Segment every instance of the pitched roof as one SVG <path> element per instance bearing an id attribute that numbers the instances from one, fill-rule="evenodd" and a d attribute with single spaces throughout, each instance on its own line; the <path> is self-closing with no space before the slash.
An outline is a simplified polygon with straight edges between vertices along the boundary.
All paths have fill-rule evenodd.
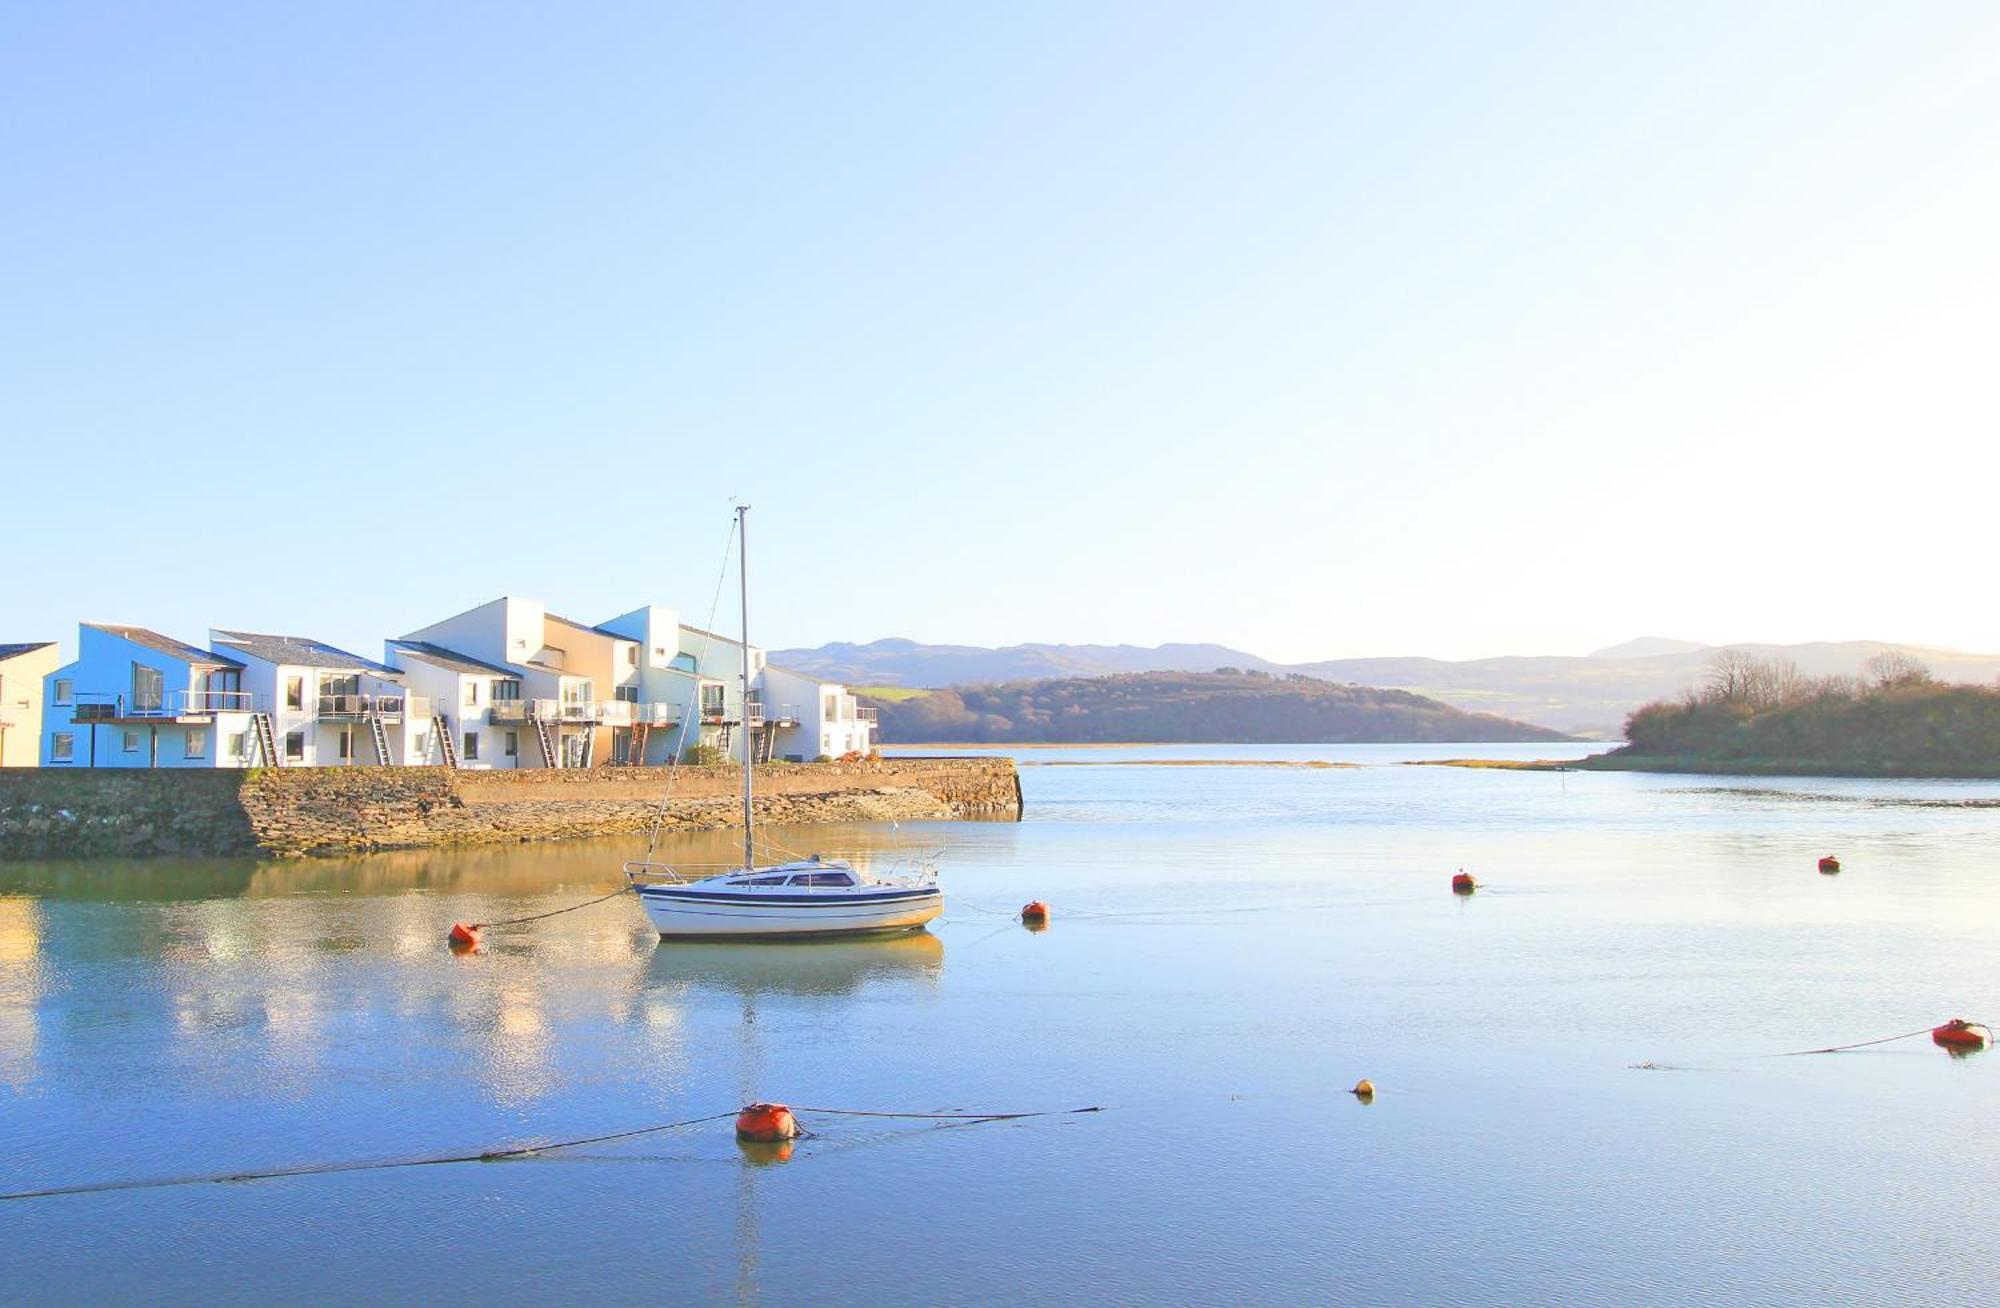
<path id="1" fill-rule="evenodd" d="M 487 663 L 438 645 L 423 641 L 395 640 L 388 643 L 392 648 L 405 655 L 416 658 L 447 670 L 465 674 L 518 677 L 517 671 Z"/>
<path id="2" fill-rule="evenodd" d="M 114 624 L 84 623 L 83 627 L 105 633 L 154 650 L 188 663 L 207 666 L 242 667 L 236 660 L 212 651 L 189 645 L 145 628 Z"/>
<path id="3" fill-rule="evenodd" d="M 575 629 L 621 641 L 636 642 L 637 638 L 610 630 L 606 627 L 582 623 L 551 613 L 544 613 L 546 619 Z"/>
<path id="4" fill-rule="evenodd" d="M 710 640 L 723 642 L 727 644 L 740 646 L 743 642 L 738 638 L 732 637 L 693 626 L 689 624 L 683 623 L 678 625 L 682 631 L 690 632 Z"/>
<path id="5" fill-rule="evenodd" d="M 56 642 L 27 642 L 19 643 L 0 644 L 0 660 L 7 660 L 24 654 L 51 647 Z"/>
<path id="6" fill-rule="evenodd" d="M 224 648 L 246 654 L 271 664 L 369 672 L 378 676 L 396 676 L 395 670 L 363 657 L 309 637 L 229 631 L 218 631 L 216 643 Z"/>

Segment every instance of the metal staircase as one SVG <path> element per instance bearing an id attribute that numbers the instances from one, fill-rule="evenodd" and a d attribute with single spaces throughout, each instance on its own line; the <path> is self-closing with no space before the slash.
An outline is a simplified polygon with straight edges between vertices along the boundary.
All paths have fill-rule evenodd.
<path id="1" fill-rule="evenodd" d="M 271 715 L 266 712 L 256 712 L 251 715 L 253 731 L 264 766 L 271 767 L 282 766 L 276 747 L 274 726 Z"/>
<path id="2" fill-rule="evenodd" d="M 582 737 L 583 743 L 580 761 L 580 766 L 587 769 L 592 765 L 595 739 L 598 734 L 596 730 L 592 729 L 584 732 Z"/>
<path id="3" fill-rule="evenodd" d="M 533 713 L 533 722 L 545 766 L 552 768 L 561 768 L 561 763 L 556 752 L 556 743 L 552 736 L 549 722 L 538 713 Z"/>
<path id="4" fill-rule="evenodd" d="M 628 738 L 628 747 L 625 761 L 628 766 L 643 766 L 652 724 L 642 721 L 635 724 Z"/>
<path id="5" fill-rule="evenodd" d="M 457 753 L 446 718 L 441 714 L 432 714 L 432 738 L 437 742 L 443 765 L 455 769 L 458 765 Z"/>
<path id="6" fill-rule="evenodd" d="M 384 766 L 389 766 L 392 762 L 389 750 L 389 743 L 383 720 L 379 713 L 370 711 L 367 720 L 378 764 Z"/>

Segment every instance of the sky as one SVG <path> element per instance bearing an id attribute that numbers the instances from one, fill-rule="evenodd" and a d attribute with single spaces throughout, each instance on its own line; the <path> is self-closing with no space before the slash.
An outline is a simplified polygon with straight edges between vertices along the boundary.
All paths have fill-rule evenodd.
<path id="1" fill-rule="evenodd" d="M 1055 4 L 991 5 L 4 5 L 0 26 L 0 641 L 73 637 L 78 620 L 132 622 L 198 640 L 209 626 L 311 634 L 358 650 L 508 592 L 591 622 L 655 601 L 708 621 L 736 498 L 751 512 L 752 640 L 773 647 L 896 636 L 946 643 L 1218 641 L 1283 661 L 1380 654 L 1580 653 L 1645 633 L 1716 642 L 1873 638 L 2000 651 L 1989 506 L 2000 465 L 2000 7 L 1989 4 Z"/>

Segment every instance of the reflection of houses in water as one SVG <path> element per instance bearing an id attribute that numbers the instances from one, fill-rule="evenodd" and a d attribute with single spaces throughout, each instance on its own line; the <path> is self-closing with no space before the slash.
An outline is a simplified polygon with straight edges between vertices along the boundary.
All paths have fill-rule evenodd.
<path id="1" fill-rule="evenodd" d="M 879 984 L 931 989 L 941 973 L 943 944 L 928 933 L 893 939 L 740 946 L 661 945 L 633 901 L 614 899 L 569 915 L 487 933 L 484 953 L 456 959 L 445 952 L 442 934 L 451 921 L 517 917 L 574 905 L 607 891 L 631 839 L 560 845 L 413 851 L 334 861 L 15 865 L 0 871 L 0 1085 L 30 1085 L 66 1061 L 62 1042 L 85 1039 L 88 1027 L 40 1023 L 55 968 L 116 962 L 116 982 L 83 998 L 85 1005 L 117 1005 L 120 1022 L 155 1028 L 172 1043 L 166 1061 L 190 1078 L 260 1078 L 291 1093 L 307 1093 L 380 1033 L 419 1031 L 501 1103 L 531 1102 L 611 1064 L 648 1085 L 667 1087 L 683 1079 L 700 1045 L 692 1014 L 718 994 L 733 1008 L 850 996 Z M 815 847 L 889 862 L 908 853 L 912 841 L 857 827 L 867 840 L 819 829 Z M 676 844 L 734 846 L 738 832 L 676 839 Z"/>
<path id="2" fill-rule="evenodd" d="M 0 1084 L 23 1089 L 36 1080 L 38 1045 L 38 1006 L 44 987 L 41 941 L 42 922 L 39 905 L 30 899 L 0 898 Z"/>

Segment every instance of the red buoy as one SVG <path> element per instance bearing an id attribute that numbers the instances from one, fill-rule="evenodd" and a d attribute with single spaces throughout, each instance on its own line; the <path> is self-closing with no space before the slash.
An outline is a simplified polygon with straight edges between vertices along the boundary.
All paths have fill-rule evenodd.
<path id="1" fill-rule="evenodd" d="M 480 942 L 476 926 L 462 922 L 455 922 L 448 933 L 448 943 L 456 948 L 469 949 L 477 947 Z"/>
<path id="2" fill-rule="evenodd" d="M 1819 858 L 1817 865 L 1818 871 L 1824 874 L 1838 873 L 1841 869 L 1841 865 L 1837 857 L 1830 855 Z"/>
<path id="3" fill-rule="evenodd" d="M 1046 924 L 1050 915 L 1050 908 L 1044 901 L 1036 900 L 1028 903 L 1020 910 L 1020 920 L 1028 924 Z"/>
<path id="4" fill-rule="evenodd" d="M 747 1105 L 740 1112 L 736 1122 L 736 1135 L 738 1140 L 759 1143 L 773 1143 L 790 1140 L 801 1134 L 801 1129 L 791 1110 L 782 1103 L 759 1103 Z"/>
<path id="5" fill-rule="evenodd" d="M 1989 1034 L 1982 1025 L 1955 1018 L 1933 1029 L 1931 1033 L 1934 1044 L 1955 1051 L 1974 1051 L 1984 1049 L 1988 1042 Z"/>
<path id="6" fill-rule="evenodd" d="M 1477 889 L 1477 883 L 1471 875 L 1462 870 L 1453 876 L 1451 883 L 1452 891 L 1457 894 L 1469 894 Z"/>

